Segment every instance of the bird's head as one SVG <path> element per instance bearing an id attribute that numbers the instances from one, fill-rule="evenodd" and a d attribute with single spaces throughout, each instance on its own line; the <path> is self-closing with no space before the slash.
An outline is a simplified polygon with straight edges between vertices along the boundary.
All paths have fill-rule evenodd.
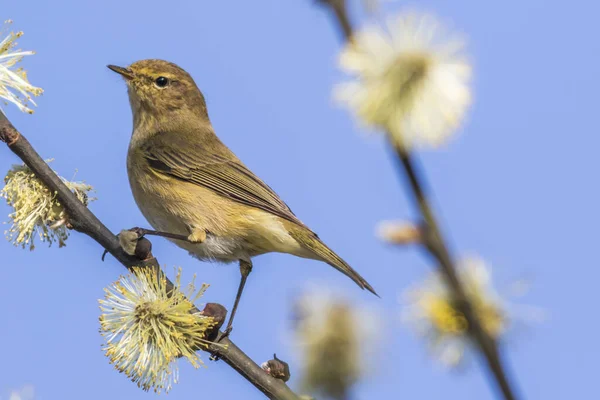
<path id="1" fill-rule="evenodd" d="M 186 71 L 174 64 L 166 61 L 155 59 L 149 59 L 136 62 L 127 67 L 108 65 L 109 69 L 123 76 L 128 86 L 128 92 L 134 120 L 134 128 L 140 124 L 153 124 L 172 123 L 181 119 L 208 119 L 205 100 L 193 79 Z"/>

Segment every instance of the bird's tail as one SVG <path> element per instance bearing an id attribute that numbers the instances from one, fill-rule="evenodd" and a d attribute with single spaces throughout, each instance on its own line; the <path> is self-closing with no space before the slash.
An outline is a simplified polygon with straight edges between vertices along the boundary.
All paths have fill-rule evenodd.
<path id="1" fill-rule="evenodd" d="M 305 228 L 291 230 L 290 233 L 295 240 L 305 249 L 314 255 L 312 258 L 324 261 L 353 280 L 355 283 L 363 289 L 366 289 L 375 295 L 379 297 L 379 296 L 368 282 L 340 257 L 320 240 L 317 235 Z"/>

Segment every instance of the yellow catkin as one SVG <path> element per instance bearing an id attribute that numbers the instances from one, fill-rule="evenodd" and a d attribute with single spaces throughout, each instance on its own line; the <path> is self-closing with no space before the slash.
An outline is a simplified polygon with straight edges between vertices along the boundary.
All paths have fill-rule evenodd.
<path id="1" fill-rule="evenodd" d="M 197 292 L 193 282 L 188 285 L 185 292 L 181 291 L 181 270 L 178 271 L 173 290 L 167 290 L 167 278 L 157 269 L 139 267 L 128 275 L 121 278 L 105 289 L 105 298 L 99 301 L 102 314 L 100 318 L 101 332 L 106 341 L 104 348 L 106 355 L 117 370 L 125 374 L 142 389 L 168 392 L 178 379 L 178 371 L 176 360 L 180 357 L 185 357 L 196 369 L 203 364 L 196 351 L 207 346 L 209 342 L 205 340 L 206 332 L 216 324 L 213 319 L 191 311 L 195 308 L 192 302 L 202 296 L 209 285 L 203 284 Z"/>
<path id="2" fill-rule="evenodd" d="M 4 198 L 13 209 L 9 216 L 11 223 L 10 228 L 5 232 L 7 239 L 15 245 L 33 250 L 35 246 L 34 241 L 36 235 L 43 242 L 53 243 L 57 242 L 61 248 L 70 234 L 65 224 L 69 219 L 54 193 L 49 190 L 25 165 L 14 165 L 4 179 L 5 185 L 0 192 L 0 197 Z M 88 202 L 94 199 L 87 196 L 93 188 L 82 182 L 71 182 L 61 178 L 66 185 L 86 207 Z"/>

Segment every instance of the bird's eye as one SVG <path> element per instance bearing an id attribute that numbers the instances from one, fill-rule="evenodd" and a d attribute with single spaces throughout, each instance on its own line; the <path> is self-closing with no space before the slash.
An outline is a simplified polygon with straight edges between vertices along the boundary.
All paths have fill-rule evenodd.
<path id="1" fill-rule="evenodd" d="M 156 77 L 155 83 L 157 87 L 162 88 L 163 88 L 169 85 L 169 79 L 165 77 L 161 76 L 157 78 Z"/>

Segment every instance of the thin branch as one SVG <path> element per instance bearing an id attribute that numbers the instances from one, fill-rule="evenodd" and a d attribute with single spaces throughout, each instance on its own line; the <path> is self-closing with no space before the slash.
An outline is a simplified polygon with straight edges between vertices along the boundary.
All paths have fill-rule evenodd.
<path id="1" fill-rule="evenodd" d="M 457 303 L 457 308 L 461 310 L 468 322 L 470 333 L 482 351 L 488 367 L 502 392 L 505 400 L 513 400 L 517 399 L 509 382 L 507 375 L 501 361 L 496 341 L 485 332 L 459 279 L 447 246 L 442 236 L 431 207 L 424 192 L 424 181 L 423 176 L 418 174 L 416 165 L 410 154 L 398 147 L 394 147 L 411 186 L 413 198 L 421 213 L 425 227 L 424 244 L 430 253 L 438 262 L 441 269 L 446 277 L 447 281 L 453 292 L 454 297 Z"/>
<path id="2" fill-rule="evenodd" d="M 457 306 L 463 313 L 468 322 L 470 334 L 481 350 L 491 373 L 506 400 L 517 400 L 516 395 L 509 382 L 507 375 L 501 361 L 496 341 L 484 330 L 477 316 L 459 279 L 451 256 L 425 192 L 426 182 L 424 175 L 419 173 L 416 163 L 409 152 L 396 144 L 392 144 L 404 173 L 408 179 L 413 200 L 420 212 L 424 227 L 424 234 L 423 243 L 428 252 L 438 263 L 457 301 Z M 318 0 L 331 10 L 335 16 L 340 29 L 346 40 L 350 42 L 353 32 L 352 25 L 345 4 L 345 0 Z"/>
<path id="3" fill-rule="evenodd" d="M 144 265 L 159 268 L 159 262 L 153 257 L 141 262 L 138 258 L 126 254 L 121 247 L 117 238 L 87 207 L 82 204 L 33 148 L 28 140 L 18 132 L 4 114 L 0 113 L 0 141 L 5 142 L 13 153 L 17 155 L 48 188 L 56 193 L 57 197 L 67 213 L 70 223 L 74 229 L 91 237 L 127 268 Z M 272 377 L 268 374 L 253 361 L 228 338 L 223 338 L 218 345 L 212 345 L 206 351 L 216 355 L 269 398 L 279 400 L 299 400 L 298 396 L 292 392 L 285 383 Z M 196 307 L 193 312 L 200 312 Z M 171 288 L 173 283 L 168 281 Z"/>
<path id="4" fill-rule="evenodd" d="M 340 31 L 346 41 L 350 41 L 353 31 L 352 24 L 350 20 L 349 15 L 346 10 L 346 0 L 318 0 L 316 1 L 328 7 L 334 14 L 336 21 L 338 22 Z"/>

